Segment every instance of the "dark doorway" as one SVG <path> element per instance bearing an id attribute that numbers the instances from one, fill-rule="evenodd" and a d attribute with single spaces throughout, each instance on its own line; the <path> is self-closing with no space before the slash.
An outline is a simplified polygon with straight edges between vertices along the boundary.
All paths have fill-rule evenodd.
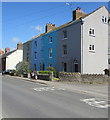
<path id="1" fill-rule="evenodd" d="M 64 72 L 67 72 L 67 63 L 63 63 L 63 66 Z"/>
<path id="2" fill-rule="evenodd" d="M 74 64 L 75 72 L 78 72 L 78 63 L 76 63 Z"/>
<path id="3" fill-rule="evenodd" d="M 45 69 L 45 65 L 43 63 L 43 72 Z"/>
<path id="4" fill-rule="evenodd" d="M 36 72 L 36 64 L 34 64 L 34 69 Z"/>

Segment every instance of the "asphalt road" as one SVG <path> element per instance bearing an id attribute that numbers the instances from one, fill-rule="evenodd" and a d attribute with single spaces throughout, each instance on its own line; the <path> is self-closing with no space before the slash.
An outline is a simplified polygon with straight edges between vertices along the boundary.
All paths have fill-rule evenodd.
<path id="1" fill-rule="evenodd" d="M 108 108 L 106 104 L 105 107 L 103 103 L 107 102 L 104 98 L 98 97 L 97 98 L 92 95 L 92 96 L 87 94 L 77 93 L 74 91 L 69 91 L 65 89 L 56 88 L 51 86 L 44 85 L 21 80 L 19 79 L 6 76 L 2 77 L 2 117 L 5 118 L 107 118 L 108 116 Z M 100 106 L 99 104 L 100 102 Z M 102 102 L 102 106 L 101 104 Z"/>

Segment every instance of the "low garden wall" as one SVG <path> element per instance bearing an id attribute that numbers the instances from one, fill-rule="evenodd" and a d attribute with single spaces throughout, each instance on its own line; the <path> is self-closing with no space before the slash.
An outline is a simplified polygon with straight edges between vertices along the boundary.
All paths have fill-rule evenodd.
<path id="1" fill-rule="evenodd" d="M 98 74 L 87 74 L 73 73 L 60 72 L 59 75 L 60 82 L 61 81 L 76 82 L 83 83 L 87 83 L 91 84 L 96 83 L 102 84 L 103 83 L 108 83 L 109 80 L 110 82 L 110 77 L 106 76 L 108 75 Z"/>
<path id="2" fill-rule="evenodd" d="M 45 80 L 49 81 L 50 79 L 49 75 L 47 74 L 39 74 L 37 75 L 38 79 Z"/>
<path id="3" fill-rule="evenodd" d="M 50 81 L 54 80 L 53 79 L 53 72 L 48 73 L 50 74 L 38 74 L 37 76 L 38 78 L 37 79 L 45 80 Z"/>

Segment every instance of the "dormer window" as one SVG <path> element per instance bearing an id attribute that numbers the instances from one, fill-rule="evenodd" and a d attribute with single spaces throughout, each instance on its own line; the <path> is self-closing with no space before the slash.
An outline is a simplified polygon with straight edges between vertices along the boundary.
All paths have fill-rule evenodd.
<path id="1" fill-rule="evenodd" d="M 107 17 L 103 16 L 102 17 L 102 21 L 103 23 L 107 23 Z"/>
<path id="2" fill-rule="evenodd" d="M 95 36 L 95 30 L 92 28 L 90 28 L 89 33 L 89 35 Z"/>

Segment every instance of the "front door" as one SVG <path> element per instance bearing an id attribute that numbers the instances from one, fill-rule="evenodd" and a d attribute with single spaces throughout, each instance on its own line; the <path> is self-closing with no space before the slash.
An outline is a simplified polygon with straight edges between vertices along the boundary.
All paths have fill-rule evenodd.
<path id="1" fill-rule="evenodd" d="M 78 72 L 78 63 L 75 63 L 74 66 L 75 72 Z"/>

